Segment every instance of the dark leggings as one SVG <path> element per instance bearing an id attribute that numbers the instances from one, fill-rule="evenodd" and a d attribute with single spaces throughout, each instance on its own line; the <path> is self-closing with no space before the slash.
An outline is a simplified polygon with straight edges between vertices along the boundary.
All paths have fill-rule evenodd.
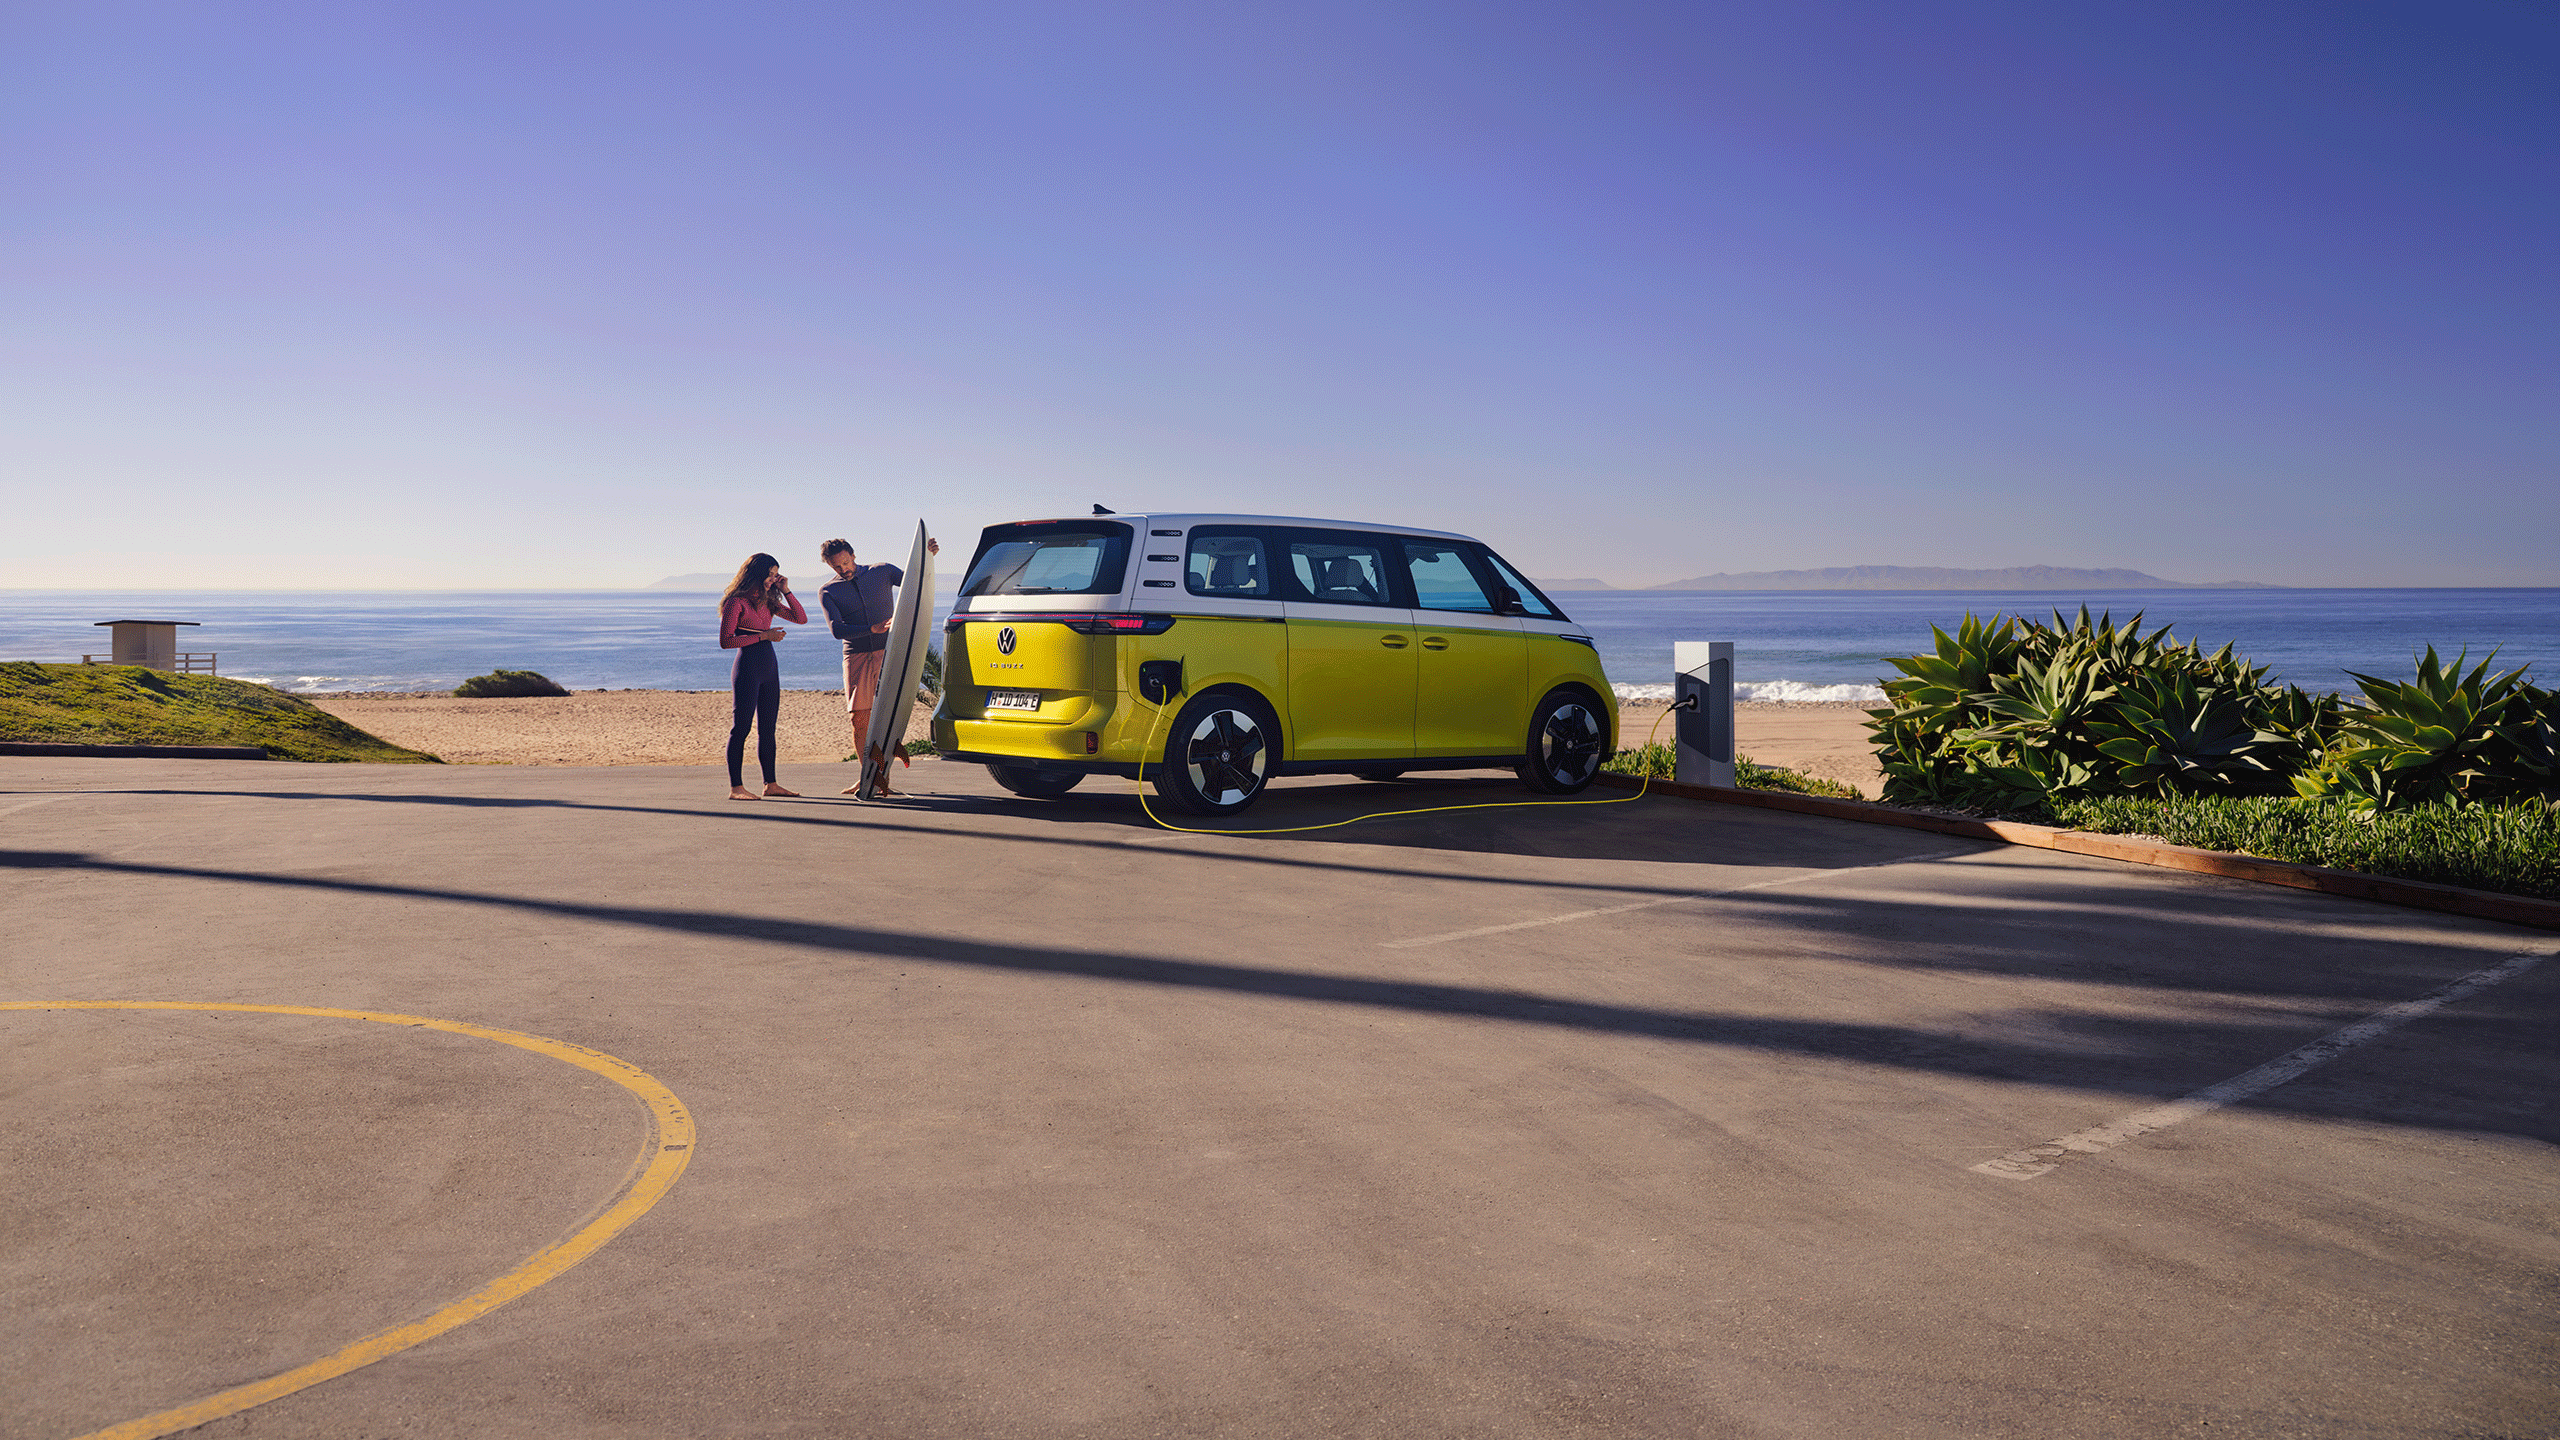
<path id="1" fill-rule="evenodd" d="M 752 725 L 758 732 L 757 752 L 765 784 L 775 784 L 776 752 L 775 728 L 778 716 L 780 690 L 777 660 L 771 642 L 763 641 L 739 649 L 733 670 L 733 721 L 726 752 L 729 777 L 733 788 L 743 786 L 742 769 L 745 742 Z"/>

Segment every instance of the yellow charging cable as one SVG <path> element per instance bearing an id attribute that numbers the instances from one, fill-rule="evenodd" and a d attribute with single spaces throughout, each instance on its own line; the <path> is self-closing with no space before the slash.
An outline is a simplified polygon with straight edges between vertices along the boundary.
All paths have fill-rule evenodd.
<path id="1" fill-rule="evenodd" d="M 1642 799 L 1649 790 L 1651 774 L 1642 775 L 1636 794 L 1604 800 L 1563 800 L 1472 803 L 1373 813 L 1321 824 L 1263 829 L 1212 829 L 1172 825 L 1153 812 L 1145 791 L 1144 762 L 1156 742 L 1164 720 L 1164 706 L 1150 705 L 1156 717 L 1145 749 L 1141 752 L 1134 781 L 1142 809 L 1152 822 L 1170 831 L 1215 835 L 1264 835 L 1323 830 L 1377 819 L 1464 810 L 1624 804 Z M 1654 744 L 1661 723 L 1679 706 L 1664 709 L 1648 731 L 1647 748 Z"/>

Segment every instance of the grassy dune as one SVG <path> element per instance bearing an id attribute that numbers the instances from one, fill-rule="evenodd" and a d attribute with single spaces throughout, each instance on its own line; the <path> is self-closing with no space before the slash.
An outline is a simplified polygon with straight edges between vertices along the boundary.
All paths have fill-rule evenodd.
<path id="1" fill-rule="evenodd" d="M 207 676 L 177 675 L 134 666 L 98 666 L 0 662 L 0 740 L 47 743 L 256 746 L 274 760 L 440 764 L 435 756 L 391 745 L 297 698 L 263 686 Z"/>

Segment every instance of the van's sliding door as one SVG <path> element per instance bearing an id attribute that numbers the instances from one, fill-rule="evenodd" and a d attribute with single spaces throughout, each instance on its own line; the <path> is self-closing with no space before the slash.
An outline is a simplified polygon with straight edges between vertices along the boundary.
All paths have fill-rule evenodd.
<path id="1" fill-rule="evenodd" d="M 1289 641 L 1289 718 L 1294 760 L 1327 762 L 1408 758 L 1413 755 L 1418 650 L 1411 611 L 1390 602 L 1400 598 L 1391 539 L 1354 532 L 1276 531 Z"/>

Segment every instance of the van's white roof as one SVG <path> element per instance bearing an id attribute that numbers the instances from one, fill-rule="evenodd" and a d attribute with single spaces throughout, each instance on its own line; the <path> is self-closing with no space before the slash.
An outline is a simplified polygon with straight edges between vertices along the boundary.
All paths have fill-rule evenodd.
<path id="1" fill-rule="evenodd" d="M 1178 525 L 1186 529 L 1200 525 L 1268 525 L 1379 532 L 1444 539 L 1474 541 L 1474 537 L 1452 532 L 1373 522 L 1358 522 L 1305 517 L 1230 514 L 1173 513 L 1116 513 L 1108 515 L 1041 517 L 1004 523 L 1009 524 L 1114 521 L 1140 525 Z"/>

